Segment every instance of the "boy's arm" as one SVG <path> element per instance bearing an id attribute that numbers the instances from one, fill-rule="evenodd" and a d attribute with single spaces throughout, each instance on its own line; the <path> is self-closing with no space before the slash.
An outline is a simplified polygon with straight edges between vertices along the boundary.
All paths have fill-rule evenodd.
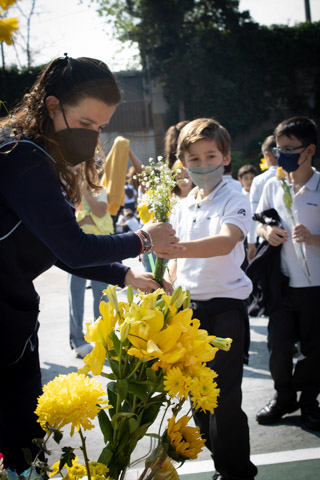
<path id="1" fill-rule="evenodd" d="M 213 236 L 191 241 L 184 242 L 180 242 L 181 245 L 185 247 L 186 250 L 180 252 L 176 252 L 175 257 L 186 258 L 208 258 L 210 257 L 226 255 L 230 253 L 238 242 L 244 237 L 243 233 L 240 228 L 232 224 L 223 224 L 219 233 L 219 234 Z"/>
<path id="2" fill-rule="evenodd" d="M 176 281 L 177 277 L 176 272 L 177 274 L 177 262 L 176 258 L 169 260 L 168 264 L 167 262 L 167 267 L 164 275 L 164 279 L 169 282 L 172 283 L 173 283 Z"/>

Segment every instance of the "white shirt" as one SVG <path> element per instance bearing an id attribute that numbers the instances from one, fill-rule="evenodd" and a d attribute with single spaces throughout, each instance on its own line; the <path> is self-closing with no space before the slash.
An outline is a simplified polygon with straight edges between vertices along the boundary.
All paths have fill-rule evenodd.
<path id="1" fill-rule="evenodd" d="M 264 186 L 269 179 L 276 175 L 276 173 L 278 166 L 271 166 L 264 172 L 254 177 L 250 190 L 250 202 L 252 214 L 253 215 L 258 211 L 257 209 L 263 190 Z M 252 244 L 256 243 L 257 234 L 256 231 L 258 222 L 252 221 L 248 236 L 248 243 Z"/>
<path id="2" fill-rule="evenodd" d="M 281 268 L 284 274 L 289 277 L 289 285 L 296 288 L 314 286 L 320 286 L 320 246 L 293 243 L 291 237 L 293 225 L 283 200 L 283 191 L 280 181 L 275 178 L 271 178 L 265 185 L 261 199 L 258 205 L 258 211 L 260 212 L 266 209 L 275 208 L 279 215 L 284 229 L 288 232 L 289 236 L 288 240 L 282 244 L 281 253 Z M 292 208 L 297 218 L 297 223 L 303 224 L 313 234 L 320 234 L 320 173 L 313 169 L 314 173 L 305 185 L 294 195 L 292 184 L 291 187 L 291 193 L 293 200 L 293 204 Z M 302 247 L 305 253 L 307 263 L 311 274 L 310 281 L 304 271 L 303 266 L 303 258 L 301 254 Z"/>
<path id="3" fill-rule="evenodd" d="M 232 175 L 223 175 L 223 180 L 227 182 L 228 183 L 230 187 L 234 188 L 236 190 L 241 192 L 242 190 L 242 186 L 241 182 L 240 182 L 232 177 Z"/>
<path id="4" fill-rule="evenodd" d="M 229 186 L 226 182 L 222 181 L 209 195 L 200 201 L 195 199 L 197 187 L 190 192 L 187 197 L 180 202 L 171 215 L 170 220 L 181 241 L 187 241 L 200 239 L 218 234 L 223 224 L 234 224 L 243 232 L 243 239 L 246 236 L 250 222 L 251 215 L 249 201 L 241 192 L 237 192 Z M 243 240 L 240 240 L 228 255 L 205 258 L 177 258 L 177 283 L 190 292 L 192 300 L 207 300 L 218 297 L 242 299 L 247 299 L 252 289 L 252 282 L 245 274 L 241 267 L 244 257 L 244 251 Z"/>

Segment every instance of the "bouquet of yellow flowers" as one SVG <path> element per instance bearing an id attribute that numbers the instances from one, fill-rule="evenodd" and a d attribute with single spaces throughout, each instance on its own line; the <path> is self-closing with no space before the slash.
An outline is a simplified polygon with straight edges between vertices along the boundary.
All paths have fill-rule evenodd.
<path id="1" fill-rule="evenodd" d="M 189 459 L 195 459 L 205 443 L 198 428 L 187 425 L 190 419 L 189 413 L 178 418 L 184 402 L 190 398 L 192 409 L 213 412 L 216 407 L 219 390 L 215 379 L 218 375 L 205 364 L 213 359 L 218 349 L 229 350 L 232 340 L 217 338 L 202 330 L 189 305 L 189 295 L 179 287 L 169 297 L 161 288 L 150 294 L 137 293 L 134 297 L 132 288 L 128 286 L 126 303 L 118 301 L 115 286 L 109 286 L 104 292 L 110 300 L 100 302 L 100 316 L 93 324 L 87 324 L 86 340 L 95 344 L 93 350 L 84 359 L 84 367 L 76 373 L 61 375 L 45 386 L 43 395 L 39 399 L 36 412 L 41 426 L 59 442 L 62 435 L 61 428 L 71 422 L 71 434 L 76 430 L 80 434 L 85 465 L 81 465 L 72 448 L 64 447 L 60 462 L 53 465 L 51 476 L 59 472 L 65 478 L 82 477 L 119 480 L 124 478 L 126 470 L 130 464 L 131 455 L 139 441 L 146 435 L 156 440 L 156 446 L 145 462 L 145 467 L 139 479 L 158 479 L 164 472 L 170 479 L 179 478 L 171 460 L 181 463 Z M 96 415 L 105 441 L 97 462 L 90 461 L 86 452 L 83 430 L 93 428 L 92 420 Z M 151 434 L 147 432 L 162 408 L 163 414 L 160 430 L 164 419 L 171 409 L 172 415 L 164 431 Z M 88 372 L 108 378 L 106 393 L 98 381 L 87 376 Z M 103 371 L 107 359 L 109 364 L 108 372 Z M 67 477 L 61 472 L 66 466 Z"/>

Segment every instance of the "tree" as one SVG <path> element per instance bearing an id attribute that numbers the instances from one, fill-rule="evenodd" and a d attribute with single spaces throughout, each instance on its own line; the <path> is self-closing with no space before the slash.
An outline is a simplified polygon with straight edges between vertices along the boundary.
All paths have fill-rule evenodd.
<path id="1" fill-rule="evenodd" d="M 303 23 L 294 27 L 282 26 L 263 27 L 252 21 L 248 12 L 239 12 L 239 2 L 235 0 L 94 0 L 99 6 L 99 13 L 106 16 L 109 22 L 113 23 L 119 39 L 138 42 L 143 66 L 150 65 L 150 74 L 162 86 L 169 105 L 168 123 L 179 121 L 179 113 L 184 112 L 185 118 L 190 119 L 199 116 L 213 116 L 226 126 L 234 137 L 271 117 L 280 120 L 290 112 L 318 117 L 320 94 L 320 68 L 318 60 L 320 56 L 320 23 Z"/>

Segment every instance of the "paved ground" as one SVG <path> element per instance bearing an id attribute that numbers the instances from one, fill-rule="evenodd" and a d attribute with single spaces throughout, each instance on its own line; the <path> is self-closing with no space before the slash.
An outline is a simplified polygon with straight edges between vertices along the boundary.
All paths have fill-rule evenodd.
<path id="1" fill-rule="evenodd" d="M 266 463 L 260 455 L 275 452 L 284 452 L 282 456 L 288 457 L 290 451 L 295 451 L 297 456 L 300 451 L 312 452 L 311 459 L 320 454 L 320 432 L 312 432 L 301 427 L 298 412 L 287 416 L 280 424 L 273 426 L 259 426 L 255 420 L 256 412 L 272 397 L 273 387 L 267 364 L 266 330 L 267 318 L 251 318 L 251 332 L 250 365 L 245 368 L 243 384 L 243 407 L 248 416 L 250 428 L 252 454 L 258 461 Z M 82 366 L 82 360 L 75 358 L 69 346 L 68 339 L 68 319 L 67 274 L 56 268 L 52 268 L 35 281 L 36 288 L 41 298 L 40 311 L 40 358 L 44 384 L 60 373 L 68 373 L 76 370 Z M 95 461 L 102 448 L 102 440 L 99 428 L 87 432 L 87 442 L 89 455 Z M 85 306 L 85 321 L 92 321 L 92 299 L 91 290 L 87 290 Z M 210 469 L 211 462 L 209 453 L 206 449 L 199 458 L 198 472 L 200 468 Z M 77 434 L 71 439 L 66 433 L 62 445 L 79 445 Z M 140 458 L 148 449 L 148 445 L 144 440 L 137 450 L 134 459 Z M 60 448 L 53 442 L 50 446 L 52 450 L 52 463 L 59 458 Z M 136 259 L 124 262 L 137 270 L 143 268 Z M 101 379 L 102 385 L 105 386 L 105 379 Z M 188 462 L 194 466 L 196 462 Z M 289 476 L 291 480 L 296 477 Z M 137 462 L 138 467 L 142 464 Z"/>

